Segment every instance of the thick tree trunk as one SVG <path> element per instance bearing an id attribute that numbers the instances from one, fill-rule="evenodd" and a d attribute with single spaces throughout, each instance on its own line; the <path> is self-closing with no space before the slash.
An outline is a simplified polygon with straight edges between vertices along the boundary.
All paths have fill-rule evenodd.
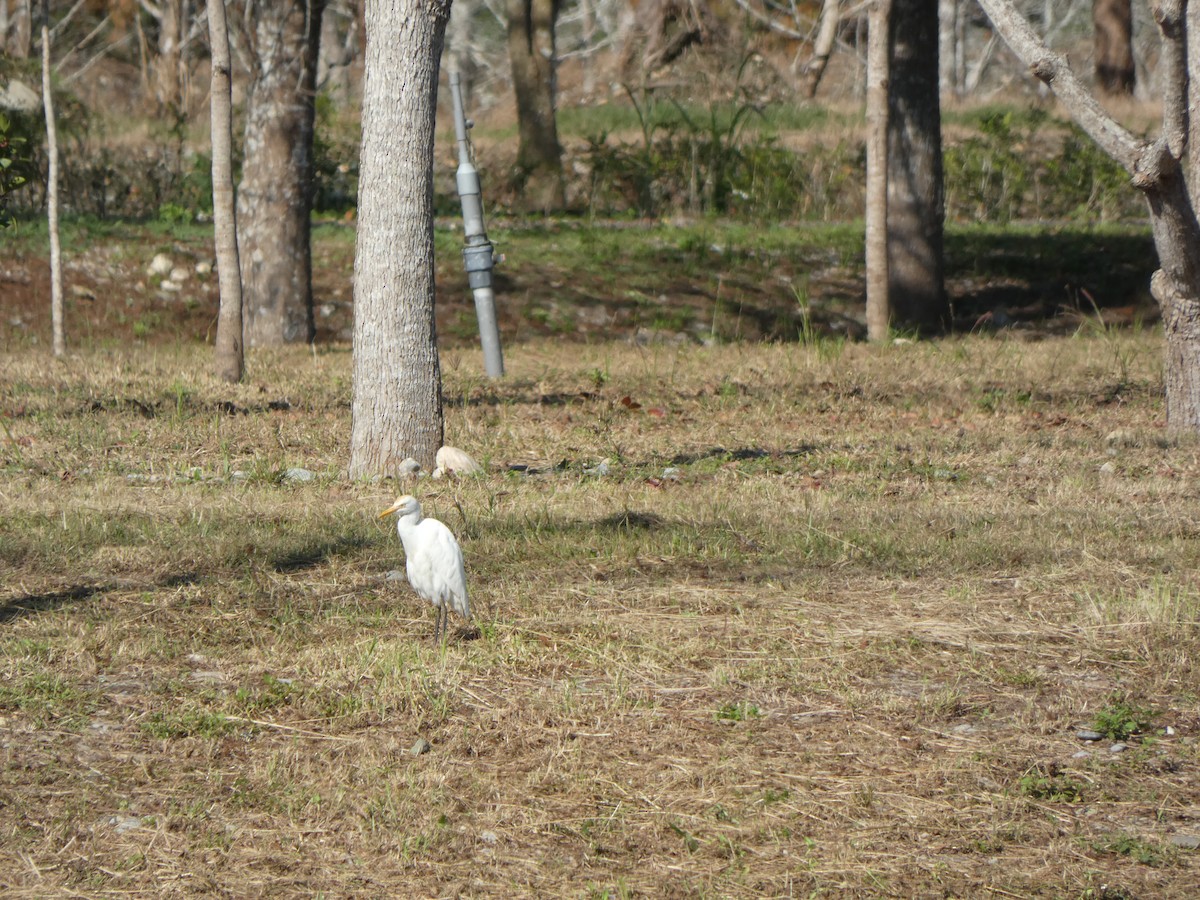
<path id="1" fill-rule="evenodd" d="M 249 347 L 311 341 L 315 333 L 312 304 L 310 226 L 312 199 L 312 152 L 317 48 L 324 0 L 270 0 L 258 6 L 252 81 L 247 98 L 243 172 L 237 195 L 242 279 L 246 302 L 246 342 Z"/>
<path id="2" fill-rule="evenodd" d="M 893 323 L 926 332 L 943 330 L 950 325 L 949 301 L 944 286 L 944 202 L 938 80 L 938 0 L 893 0 L 891 69 L 889 86 L 888 219 L 889 294 Z"/>
<path id="3" fill-rule="evenodd" d="M 1133 22 L 1131 0 L 1093 0 L 1094 48 L 1096 83 L 1101 93 L 1111 96 L 1132 96 L 1135 84 L 1135 65 L 1133 53 Z"/>
<path id="4" fill-rule="evenodd" d="M 236 217 L 232 168 L 231 62 L 224 0 L 208 0 L 207 9 L 211 54 L 210 121 L 211 127 L 214 234 L 219 286 L 219 308 L 214 359 L 217 377 L 229 383 L 241 381 L 244 365 L 242 308 L 243 304 L 238 254 Z"/>
<path id="5" fill-rule="evenodd" d="M 354 478 L 396 475 L 400 463 L 410 455 L 430 472 L 443 435 L 440 375 L 434 320 L 433 149 L 439 64 L 450 0 L 366 0 L 366 52 L 354 294 L 355 311 L 352 422 L 349 474 Z"/>
<path id="6" fill-rule="evenodd" d="M 866 87 L 867 155 L 865 218 L 866 302 L 868 339 L 874 342 L 886 341 L 890 331 L 889 277 L 887 221 L 888 213 L 888 97 L 890 42 L 889 37 L 892 0 L 875 0 L 869 14 Z"/>
<path id="7" fill-rule="evenodd" d="M 514 182 L 521 189 L 526 209 L 546 211 L 561 209 L 565 204 L 565 186 L 561 160 L 562 152 L 557 133 L 555 106 L 555 68 L 556 64 L 555 27 L 559 10 L 559 0 L 507 0 L 508 44 L 519 129 L 519 143 Z"/>

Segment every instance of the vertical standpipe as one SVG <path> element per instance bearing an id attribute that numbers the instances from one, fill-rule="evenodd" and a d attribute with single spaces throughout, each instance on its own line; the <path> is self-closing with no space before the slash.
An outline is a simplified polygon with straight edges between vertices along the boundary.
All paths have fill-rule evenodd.
<path id="1" fill-rule="evenodd" d="M 456 174 L 457 189 L 460 196 L 466 245 L 463 250 L 464 265 L 474 298 L 486 373 L 489 377 L 497 378 L 505 373 L 496 317 L 492 275 L 495 261 L 492 243 L 488 241 L 483 222 L 480 179 L 472 160 L 467 130 L 469 126 L 464 113 L 459 72 L 451 72 L 450 79 L 459 162 Z"/>

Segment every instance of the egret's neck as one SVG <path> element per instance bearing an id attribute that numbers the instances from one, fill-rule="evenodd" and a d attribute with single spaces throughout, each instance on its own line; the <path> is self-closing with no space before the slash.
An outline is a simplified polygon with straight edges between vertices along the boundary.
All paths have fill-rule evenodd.
<path id="1" fill-rule="evenodd" d="M 398 529 L 401 534 L 405 533 L 416 527 L 420 522 L 422 518 L 420 511 L 413 511 L 413 512 L 398 516 Z"/>

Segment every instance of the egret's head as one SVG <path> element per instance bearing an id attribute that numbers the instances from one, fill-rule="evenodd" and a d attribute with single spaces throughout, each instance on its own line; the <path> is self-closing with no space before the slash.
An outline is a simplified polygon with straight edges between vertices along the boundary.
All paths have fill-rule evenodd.
<path id="1" fill-rule="evenodd" d="M 403 517 L 420 511 L 420 505 L 416 498 L 411 495 L 403 495 L 398 497 L 390 507 L 384 510 L 379 514 L 378 518 L 385 518 L 393 514 L 398 514 Z"/>

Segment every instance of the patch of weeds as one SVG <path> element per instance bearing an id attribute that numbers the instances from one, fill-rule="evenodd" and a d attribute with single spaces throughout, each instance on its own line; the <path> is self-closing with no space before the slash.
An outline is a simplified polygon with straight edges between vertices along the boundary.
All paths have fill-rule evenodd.
<path id="1" fill-rule="evenodd" d="M 1083 785 L 1073 779 L 1058 772 L 1056 767 L 1052 766 L 1046 769 L 1035 767 L 1020 778 L 1018 782 L 1018 787 L 1021 794 L 1035 800 L 1050 802 L 1063 802 L 1072 803 L 1081 802 L 1083 798 Z"/>
<path id="2" fill-rule="evenodd" d="M 689 853 L 694 853 L 700 848 L 701 841 L 677 823 L 673 821 L 667 823 L 670 828 L 675 834 L 681 838 Z"/>
<path id="3" fill-rule="evenodd" d="M 762 713 L 755 704 L 744 701 L 724 703 L 716 712 L 715 716 L 718 721 L 739 722 L 761 717 Z"/>
<path id="4" fill-rule="evenodd" d="M 1098 853 L 1126 856 L 1144 865 L 1155 867 L 1163 865 L 1168 860 L 1168 855 L 1161 846 L 1138 837 L 1123 833 L 1106 835 L 1093 839 L 1090 843 L 1091 849 Z"/>
<path id="5" fill-rule="evenodd" d="M 238 687 L 234 699 L 243 715 L 251 716 L 281 707 L 291 703 L 297 691 L 290 680 L 281 680 L 269 674 L 264 674 L 262 686 L 257 688 Z"/>
<path id="6" fill-rule="evenodd" d="M 772 804 L 788 800 L 791 796 L 790 790 L 786 788 L 779 788 L 767 787 L 763 793 L 763 800 L 764 804 Z"/>
<path id="7" fill-rule="evenodd" d="M 37 673 L 21 680 L 0 684 L 0 708 L 19 709 L 32 715 L 38 725 L 43 726 L 53 721 L 61 726 L 73 727 L 82 724 L 93 705 L 90 696 L 76 685 L 56 675 Z"/>
<path id="8" fill-rule="evenodd" d="M 224 715 L 201 709 L 190 709 L 178 711 L 156 711 L 139 724 L 141 731 L 150 737 L 157 739 L 174 739 L 188 737 L 214 738 L 223 736 L 234 731 L 237 725 Z"/>
<path id="9" fill-rule="evenodd" d="M 1150 730 L 1153 726 L 1151 710 L 1135 705 L 1128 698 L 1113 696 L 1107 706 L 1097 712 L 1093 720 L 1093 729 L 1111 740 L 1124 741 Z"/>

